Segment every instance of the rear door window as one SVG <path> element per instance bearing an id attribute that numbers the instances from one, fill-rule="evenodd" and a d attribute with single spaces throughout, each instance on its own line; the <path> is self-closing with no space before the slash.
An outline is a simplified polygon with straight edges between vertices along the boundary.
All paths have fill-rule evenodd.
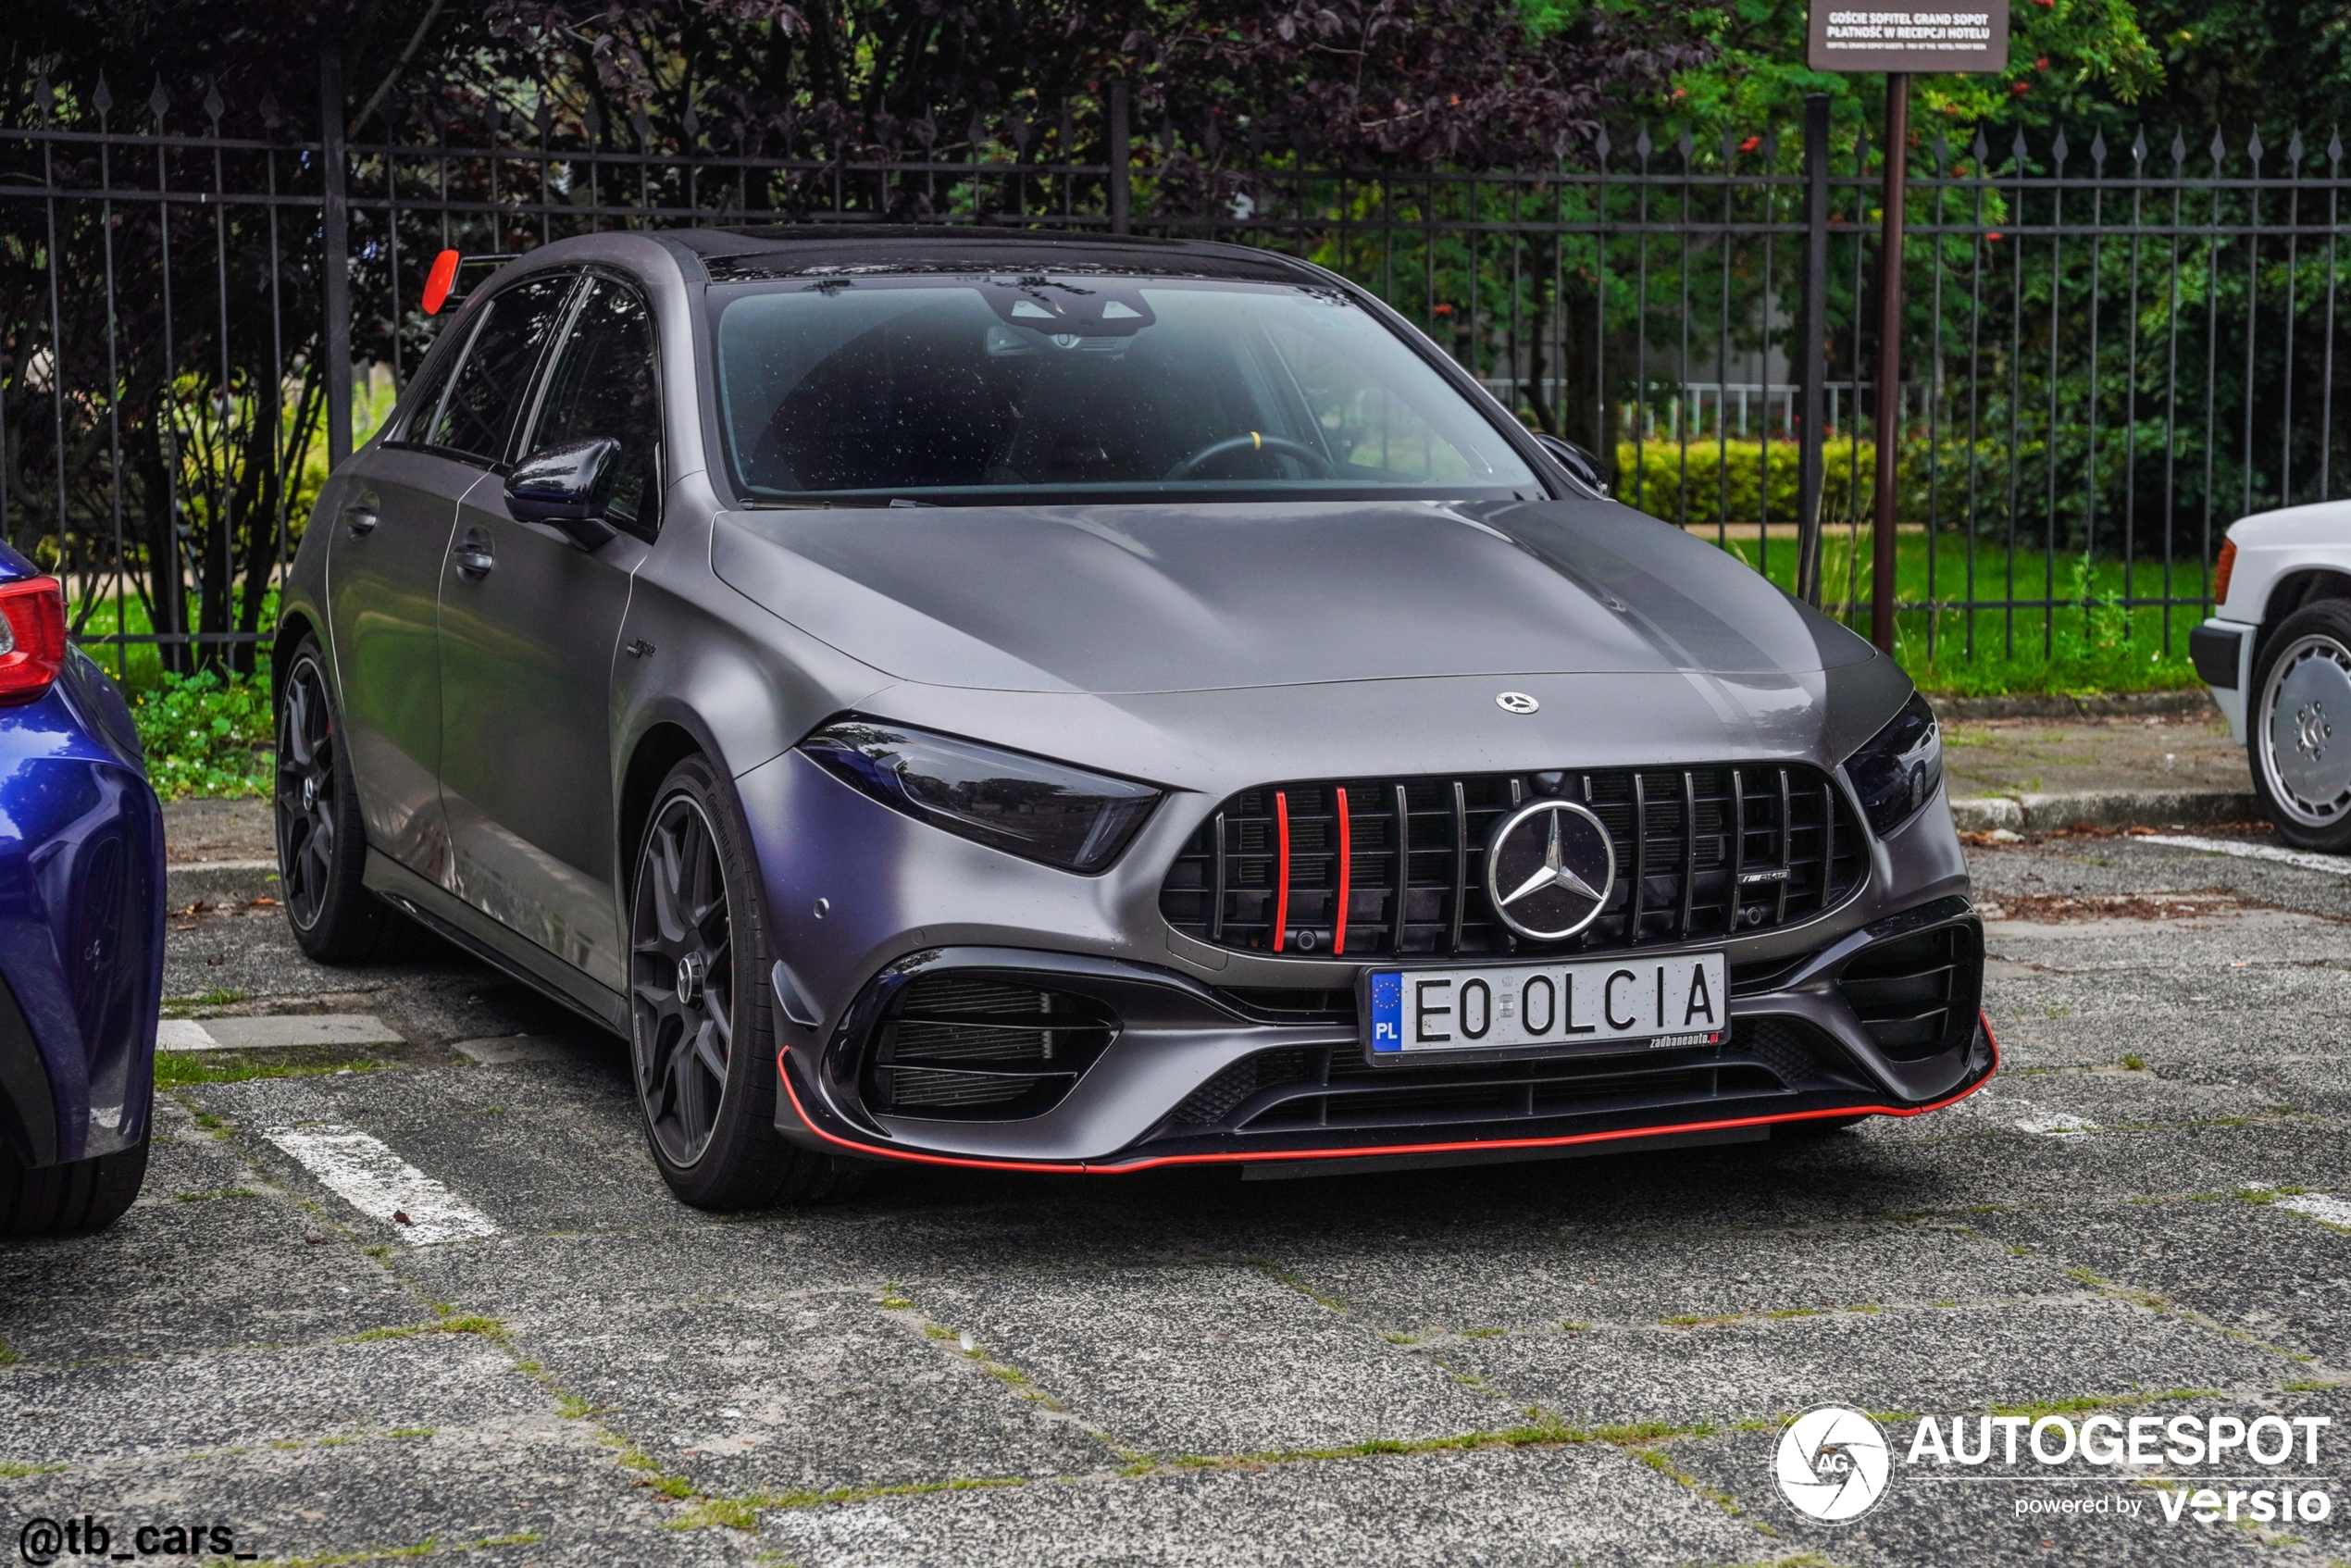
<path id="1" fill-rule="evenodd" d="M 504 462 L 541 354 L 556 330 L 576 279 L 571 273 L 530 279 L 494 296 L 433 423 L 428 443 L 492 463 Z"/>

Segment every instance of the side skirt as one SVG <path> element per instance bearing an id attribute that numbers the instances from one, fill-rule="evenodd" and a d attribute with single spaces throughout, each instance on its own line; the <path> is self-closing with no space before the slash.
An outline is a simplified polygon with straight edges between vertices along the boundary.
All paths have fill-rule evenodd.
<path id="1" fill-rule="evenodd" d="M 363 873 L 363 884 L 439 935 L 603 1028 L 626 1039 L 630 1032 L 627 1000 L 483 915 L 450 897 L 446 891 L 370 846 Z"/>

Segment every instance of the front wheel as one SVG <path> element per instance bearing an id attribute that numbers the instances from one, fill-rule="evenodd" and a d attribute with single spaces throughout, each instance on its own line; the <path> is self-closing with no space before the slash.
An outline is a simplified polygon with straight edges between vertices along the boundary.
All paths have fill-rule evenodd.
<path id="1" fill-rule="evenodd" d="M 651 1154 L 673 1193 L 689 1205 L 711 1211 L 840 1199 L 862 1185 L 866 1169 L 798 1148 L 781 1137 L 775 1126 L 777 1068 L 766 976 L 770 961 L 747 835 L 730 789 L 706 761 L 697 755 L 679 762 L 664 780 L 639 849 L 631 901 L 632 1075 Z"/>
<path id="2" fill-rule="evenodd" d="M 2351 601 L 2330 600 L 2309 604 L 2284 619 L 2257 659 L 2252 691 L 2255 700 L 2247 723 L 2248 758 L 2257 802 L 2284 840 L 2300 848 L 2331 852 L 2351 852 Z"/>

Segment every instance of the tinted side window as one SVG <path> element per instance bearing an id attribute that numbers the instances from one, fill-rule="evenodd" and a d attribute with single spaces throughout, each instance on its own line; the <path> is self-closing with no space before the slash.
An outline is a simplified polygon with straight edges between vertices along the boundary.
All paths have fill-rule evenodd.
<path id="1" fill-rule="evenodd" d="M 657 525 L 661 488 L 661 421 L 653 327 L 646 305 L 632 291 L 606 280 L 592 280 L 550 380 L 531 448 L 541 449 L 585 438 L 609 437 L 621 443 L 620 471 L 606 516 L 612 523 L 649 536 Z"/>
<path id="2" fill-rule="evenodd" d="M 454 369 L 463 356 L 461 350 L 445 355 L 433 368 L 429 380 L 423 384 L 412 383 L 409 394 L 410 411 L 391 439 L 401 442 L 423 442 L 427 441 L 439 404 Z"/>
<path id="3" fill-rule="evenodd" d="M 539 354 L 554 330 L 574 280 L 568 275 L 534 279 L 500 293 L 489 302 L 488 314 L 475 336 L 429 439 L 429 443 L 496 462 L 503 460 Z"/>

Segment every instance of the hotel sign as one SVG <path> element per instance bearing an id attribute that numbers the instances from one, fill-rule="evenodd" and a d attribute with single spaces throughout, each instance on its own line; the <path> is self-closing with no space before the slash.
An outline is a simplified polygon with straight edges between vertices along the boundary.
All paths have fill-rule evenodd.
<path id="1" fill-rule="evenodd" d="M 2009 0 L 1957 0 L 1957 4 L 1897 9 L 1854 4 L 1854 0 L 1811 0 L 1808 63 L 1813 69 L 1845 72 L 1891 72 L 1915 74 L 1997 73 L 2007 68 L 2009 37 Z"/>

